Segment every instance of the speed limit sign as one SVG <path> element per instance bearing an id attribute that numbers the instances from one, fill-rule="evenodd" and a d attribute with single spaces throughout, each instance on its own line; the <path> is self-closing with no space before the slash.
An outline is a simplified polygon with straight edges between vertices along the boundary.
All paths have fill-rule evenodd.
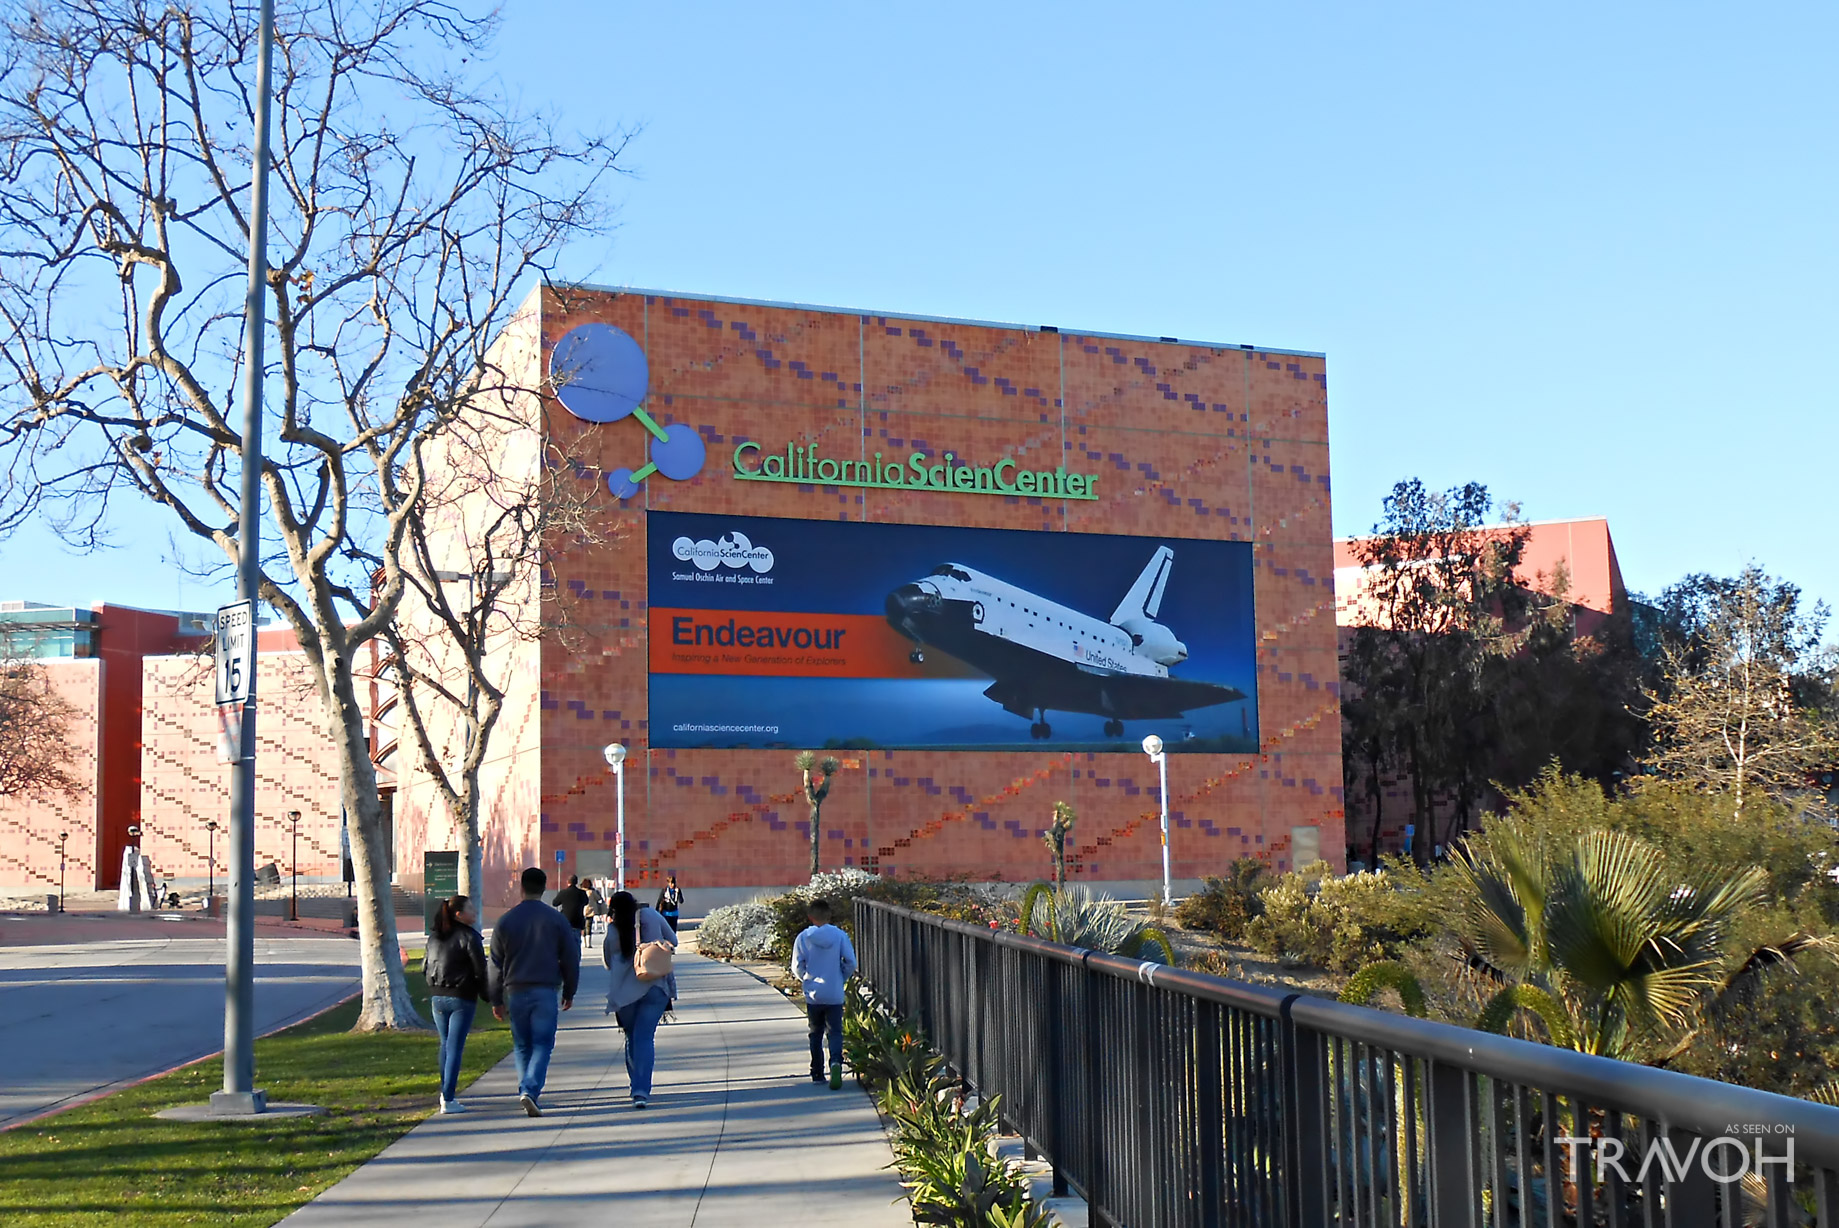
<path id="1" fill-rule="evenodd" d="M 215 683 L 216 703 L 220 705 L 246 703 L 252 693 L 255 658 L 255 631 L 253 601 L 245 600 L 219 607 L 216 616 L 215 655 Z"/>

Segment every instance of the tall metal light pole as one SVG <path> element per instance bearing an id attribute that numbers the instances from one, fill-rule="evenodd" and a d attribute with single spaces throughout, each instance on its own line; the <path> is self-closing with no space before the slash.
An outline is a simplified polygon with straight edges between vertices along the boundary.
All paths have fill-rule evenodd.
<path id="1" fill-rule="evenodd" d="M 68 832 L 59 834 L 59 845 L 60 867 L 58 910 L 60 914 L 65 913 L 65 882 L 66 860 L 66 844 L 68 837 Z"/>
<path id="2" fill-rule="evenodd" d="M 615 773 L 617 806 L 616 890 L 625 891 L 626 842 L 624 802 L 623 767 L 628 750 L 623 744 L 614 743 L 606 746 L 603 751 L 606 761 Z"/>
<path id="3" fill-rule="evenodd" d="M 238 527 L 238 598 L 252 603 L 259 600 L 264 355 L 267 278 L 266 244 L 274 23 L 274 0 L 260 0 L 250 205 L 248 274 L 245 305 L 244 414 L 241 460 L 241 496 Z M 232 804 L 229 843 L 231 887 L 226 943 L 224 1081 L 222 1091 L 211 1095 L 211 1111 L 223 1114 L 255 1114 L 265 1110 L 265 1095 L 254 1088 L 253 1037 L 255 748 L 257 688 L 252 676 L 241 714 L 241 734 L 232 773 Z"/>
<path id="4" fill-rule="evenodd" d="M 288 813 L 292 829 L 292 882 L 289 912 L 289 920 L 297 922 L 299 918 L 298 913 L 298 828 L 302 813 L 296 809 Z"/>
<path id="5" fill-rule="evenodd" d="M 1163 900 L 1165 905 L 1172 905 L 1172 895 L 1169 838 L 1169 815 L 1166 754 L 1163 741 L 1159 736 L 1152 734 L 1144 738 L 1142 747 L 1147 756 L 1160 767 L 1161 834 L 1163 883 Z"/>

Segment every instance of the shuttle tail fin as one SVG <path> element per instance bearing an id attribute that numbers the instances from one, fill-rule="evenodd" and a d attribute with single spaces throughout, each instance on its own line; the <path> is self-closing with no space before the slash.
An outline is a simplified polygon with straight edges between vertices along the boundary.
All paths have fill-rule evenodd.
<path id="1" fill-rule="evenodd" d="M 1113 625 L 1121 624 L 1127 619 L 1144 616 L 1153 619 L 1157 617 L 1172 566 L 1173 552 L 1171 548 L 1162 545 L 1157 550 L 1131 587 L 1110 619 Z"/>

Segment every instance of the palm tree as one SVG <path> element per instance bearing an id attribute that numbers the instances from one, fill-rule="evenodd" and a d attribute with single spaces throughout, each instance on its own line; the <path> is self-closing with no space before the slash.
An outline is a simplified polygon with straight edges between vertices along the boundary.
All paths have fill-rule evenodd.
<path id="1" fill-rule="evenodd" d="M 1731 873 L 1709 865 L 1684 876 L 1669 874 L 1659 850 L 1618 830 L 1584 832 L 1568 852 L 1552 855 L 1524 825 L 1508 822 L 1491 827 L 1485 843 L 1464 842 L 1453 864 L 1461 900 L 1453 919 L 1454 933 L 1472 970 L 1500 988 L 1484 1007 L 1474 1026 L 1499 1033 L 1522 1011 L 1538 1019 L 1551 1043 L 1596 1055 L 1667 1062 L 1685 1051 L 1702 1029 L 1707 1008 L 1770 966 L 1827 943 L 1803 933 L 1737 957 L 1729 948 L 1735 920 L 1761 900 L 1767 879 L 1761 868 L 1749 867 Z M 1366 969 L 1349 984 L 1343 1000 L 1365 1001 L 1382 987 L 1395 987 L 1409 1002 L 1422 993 L 1400 965 L 1389 963 Z"/>
<path id="2" fill-rule="evenodd" d="M 1044 882 L 1032 885 L 1025 894 L 1021 910 L 1020 929 L 1022 933 L 1066 945 L 1147 961 L 1174 965 L 1177 961 L 1171 942 L 1162 931 L 1132 918 L 1122 902 L 1077 886 L 1057 892 L 1052 885 Z"/>

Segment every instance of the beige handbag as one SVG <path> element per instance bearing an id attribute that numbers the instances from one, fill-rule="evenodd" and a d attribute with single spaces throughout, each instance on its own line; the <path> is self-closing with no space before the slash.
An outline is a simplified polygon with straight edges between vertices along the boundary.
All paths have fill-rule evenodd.
<path id="1" fill-rule="evenodd" d="M 648 983 L 662 980 L 672 973 L 674 946 L 665 941 L 643 942 L 636 948 L 633 961 L 634 974 L 639 981 Z"/>

